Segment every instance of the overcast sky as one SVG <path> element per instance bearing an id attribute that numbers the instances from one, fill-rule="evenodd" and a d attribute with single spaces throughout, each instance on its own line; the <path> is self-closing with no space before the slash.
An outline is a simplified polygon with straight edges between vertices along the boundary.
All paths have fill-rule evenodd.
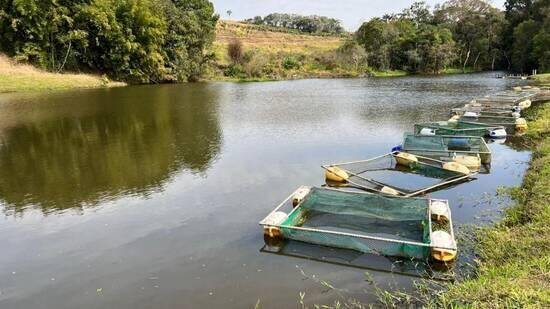
<path id="1" fill-rule="evenodd" d="M 377 16 L 381 16 L 386 13 L 394 13 L 399 12 L 403 9 L 408 7 L 415 1 L 407 0 L 297 0 L 211 0 L 214 4 L 216 11 L 220 15 L 222 19 L 228 19 L 227 10 L 231 10 L 233 12 L 230 19 L 239 20 L 253 17 L 258 15 L 263 16 L 273 12 L 284 13 L 294 13 L 302 15 L 322 15 L 336 18 L 342 21 L 344 26 L 348 30 L 355 30 L 360 26 L 362 22 Z M 492 4 L 502 9 L 505 0 L 492 0 Z M 430 0 L 425 0 L 431 6 L 444 1 Z"/>

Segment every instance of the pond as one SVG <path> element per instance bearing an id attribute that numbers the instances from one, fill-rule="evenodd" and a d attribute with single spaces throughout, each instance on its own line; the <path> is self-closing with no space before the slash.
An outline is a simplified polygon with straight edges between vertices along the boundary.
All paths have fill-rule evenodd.
<path id="1" fill-rule="evenodd" d="M 363 159 L 387 153 L 402 140 L 404 132 L 412 131 L 414 123 L 449 119 L 449 109 L 478 96 L 505 89 L 522 81 L 495 79 L 492 73 L 412 78 L 305 80 L 262 83 L 201 83 L 177 85 L 134 86 L 125 88 L 0 95 L 0 274 L 0 308 L 241 308 L 246 307 L 281 308 L 297 306 L 302 291 L 306 305 L 332 302 L 336 299 L 354 298 L 366 302 L 372 301 L 376 295 L 371 279 L 382 289 L 410 289 L 415 276 L 401 275 L 390 259 L 288 242 L 282 255 L 268 253 L 258 221 L 300 185 L 320 185 L 324 183 L 322 164 Z M 476 180 L 430 194 L 431 197 L 450 199 L 455 227 L 484 224 L 499 217 L 500 209 L 510 201 L 494 195 L 499 186 L 520 185 L 531 155 L 508 142 L 504 144 L 490 144 L 493 160 L 490 173 L 478 175 Z M 361 268 L 346 266 L 350 260 L 363 262 Z"/>

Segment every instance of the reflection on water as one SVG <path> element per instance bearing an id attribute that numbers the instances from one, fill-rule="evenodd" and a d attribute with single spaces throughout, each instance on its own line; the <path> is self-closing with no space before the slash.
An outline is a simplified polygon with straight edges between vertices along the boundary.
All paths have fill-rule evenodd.
<path id="1" fill-rule="evenodd" d="M 453 263 L 447 264 L 434 264 L 422 263 L 417 260 L 389 257 L 363 253 L 353 250 L 320 246 L 297 241 L 287 240 L 280 240 L 267 237 L 264 237 L 265 244 L 261 247 L 260 252 L 274 254 L 288 257 L 311 260 L 323 263 L 374 271 L 385 272 L 421 278 L 427 278 L 439 280 L 451 280 L 453 277 L 449 272 L 454 265 Z"/>
<path id="2" fill-rule="evenodd" d="M 163 87 L 152 92 L 150 87 L 136 87 L 129 91 L 119 89 L 53 96 L 46 102 L 22 102 L 9 108 L 16 109 L 26 104 L 45 104 L 34 112 L 32 121 L 18 121 L 1 131 L 0 162 L 0 200 L 6 202 L 6 212 L 19 212 L 29 205 L 39 207 L 45 212 L 92 205 L 124 195 L 146 195 L 160 190 L 175 172 L 186 169 L 199 173 L 204 172 L 219 153 L 221 141 L 215 90 L 203 91 L 200 86 L 180 89 Z M 65 100 L 72 100 L 70 105 L 65 104 Z"/>

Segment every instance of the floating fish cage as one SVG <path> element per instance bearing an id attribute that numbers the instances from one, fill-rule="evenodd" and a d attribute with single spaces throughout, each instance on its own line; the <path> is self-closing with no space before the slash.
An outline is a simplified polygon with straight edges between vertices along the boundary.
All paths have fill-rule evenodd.
<path id="1" fill-rule="evenodd" d="M 419 195 L 469 180 L 476 173 L 461 164 L 454 162 L 446 162 L 435 160 L 429 163 L 418 160 L 412 156 L 408 157 L 403 153 L 390 153 L 381 156 L 366 160 L 323 165 L 327 185 L 338 188 L 352 188 L 381 194 L 405 197 L 410 197 Z"/>
<path id="2" fill-rule="evenodd" d="M 450 210 L 447 200 L 390 197 L 362 192 L 341 191 L 327 188 L 301 187 L 279 204 L 266 218 L 258 223 L 264 228 L 264 235 L 269 238 L 281 238 L 330 247 L 354 250 L 359 252 L 414 259 L 431 259 L 444 262 L 456 259 L 457 248 L 453 230 Z M 292 209 L 285 213 L 283 209 Z"/>
<path id="3" fill-rule="evenodd" d="M 516 103 L 520 102 L 524 100 L 531 99 L 537 95 L 537 93 L 533 91 L 521 91 L 522 89 L 519 91 L 511 90 L 507 90 L 487 95 L 483 97 L 476 99 L 476 102 L 490 102 L 505 103 L 503 102 L 512 103 Z"/>
<path id="4" fill-rule="evenodd" d="M 497 93 L 493 94 L 480 98 L 475 99 L 470 105 L 475 107 L 476 106 L 489 107 L 496 108 L 498 107 L 503 108 L 507 108 L 520 107 L 522 110 L 531 107 L 531 101 L 537 97 L 537 93 L 533 92 L 504 91 Z"/>
<path id="5" fill-rule="evenodd" d="M 462 164 L 473 170 L 479 170 L 482 164 L 486 165 L 491 163 L 492 154 L 490 149 L 485 141 L 483 137 L 463 136 L 450 136 L 436 135 L 432 136 L 424 135 L 417 135 L 410 133 L 405 133 L 403 143 L 396 150 L 419 156 L 423 156 L 437 159 L 443 161 L 454 161 Z"/>
<path id="6" fill-rule="evenodd" d="M 474 136 L 483 137 L 485 136 L 493 138 L 502 138 L 507 136 L 505 128 L 506 127 L 481 123 L 463 121 L 461 120 L 457 120 L 453 121 L 444 121 L 425 123 L 414 124 L 414 133 L 422 135 L 437 135 Z"/>
<path id="7" fill-rule="evenodd" d="M 513 134 L 517 131 L 521 131 L 527 129 L 527 121 L 523 118 L 508 117 L 496 116 L 491 116 L 483 115 L 472 113 L 467 113 L 462 115 L 460 119 L 471 123 L 484 123 L 482 124 L 501 126 L 505 127 L 508 133 Z"/>
<path id="8" fill-rule="evenodd" d="M 477 106 L 471 106 L 470 104 L 466 104 L 464 107 L 460 107 L 451 109 L 451 115 L 456 115 L 460 116 L 469 115 L 492 116 L 503 117 L 512 117 L 517 118 L 521 117 L 521 110 L 519 107 L 511 108 L 496 108 Z"/>

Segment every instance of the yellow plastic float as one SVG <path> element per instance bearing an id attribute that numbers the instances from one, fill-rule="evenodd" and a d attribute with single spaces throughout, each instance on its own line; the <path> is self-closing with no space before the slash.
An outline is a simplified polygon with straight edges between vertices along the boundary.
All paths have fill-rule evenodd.
<path id="1" fill-rule="evenodd" d="M 467 175 L 471 174 L 470 173 L 470 170 L 465 166 L 459 163 L 455 162 L 448 162 L 444 164 L 443 165 L 443 169 L 460 173 Z"/>
<path id="2" fill-rule="evenodd" d="M 395 195 L 395 196 L 399 195 L 399 192 L 396 190 L 392 188 L 385 186 L 379 191 L 381 192 L 388 195 Z"/>
<path id="3" fill-rule="evenodd" d="M 406 166 L 410 166 L 410 164 L 413 164 L 418 162 L 418 161 L 417 157 L 411 154 L 405 152 L 401 152 L 393 156 L 396 160 L 397 164 Z"/>
<path id="4" fill-rule="evenodd" d="M 292 201 L 292 203 L 294 207 L 300 204 L 303 200 L 310 192 L 310 188 L 308 187 L 302 186 L 297 190 L 293 196 Z"/>
<path id="5" fill-rule="evenodd" d="M 327 180 L 335 182 L 346 182 L 349 178 L 349 177 L 348 173 L 344 170 L 340 168 L 335 166 L 332 166 L 325 169 L 325 176 L 326 180 Z"/>
<path id="6" fill-rule="evenodd" d="M 449 222 L 450 218 L 450 211 L 448 205 L 443 201 L 436 200 L 431 202 L 430 206 L 431 218 L 433 221 L 438 222 L 444 223 Z"/>
<path id="7" fill-rule="evenodd" d="M 434 260 L 441 262 L 449 262 L 455 259 L 457 255 L 457 250 L 449 249 L 455 247 L 454 242 L 450 234 L 444 231 L 436 231 L 431 234 L 431 240 L 432 248 L 431 253 Z"/>
<path id="8" fill-rule="evenodd" d="M 278 238 L 282 236 L 281 231 L 278 225 L 280 225 L 286 220 L 288 216 L 286 213 L 279 211 L 273 213 L 267 218 L 266 219 L 264 223 L 264 235 L 271 238 Z"/>
<path id="9" fill-rule="evenodd" d="M 454 157 L 453 155 L 453 161 L 464 166 L 465 166 L 471 170 L 476 171 L 480 170 L 481 164 L 481 158 L 478 156 L 459 155 L 455 155 Z"/>
<path id="10" fill-rule="evenodd" d="M 447 121 L 450 122 L 457 122 L 461 117 L 458 115 L 454 115 Z"/>
<path id="11" fill-rule="evenodd" d="M 523 118 L 518 118 L 515 120 L 515 124 L 516 130 L 524 130 L 528 128 L 527 121 Z"/>
<path id="12" fill-rule="evenodd" d="M 522 91 L 522 88 L 518 86 L 511 88 L 515 91 Z"/>
<path id="13" fill-rule="evenodd" d="M 522 110 L 525 109 L 529 108 L 531 106 L 531 102 L 528 98 L 527 100 L 522 101 L 518 103 L 518 105 Z"/>

